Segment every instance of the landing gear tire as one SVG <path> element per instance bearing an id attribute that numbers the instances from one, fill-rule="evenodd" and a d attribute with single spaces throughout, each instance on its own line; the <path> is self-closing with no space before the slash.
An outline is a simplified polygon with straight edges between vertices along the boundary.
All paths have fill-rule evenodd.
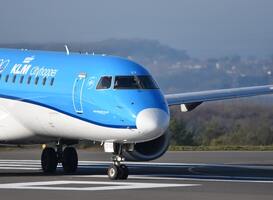
<path id="1" fill-rule="evenodd" d="M 112 180 L 124 180 L 128 178 L 129 171 L 126 165 L 122 165 L 118 166 L 114 165 L 111 165 L 108 169 L 107 173 L 109 178 Z"/>
<path id="2" fill-rule="evenodd" d="M 114 165 L 111 165 L 108 169 L 107 173 L 109 178 L 112 180 L 117 180 L 119 176 L 120 172 L 119 167 Z"/>
<path id="3" fill-rule="evenodd" d="M 75 148 L 71 147 L 66 147 L 63 152 L 62 159 L 62 163 L 63 169 L 65 173 L 72 173 L 76 172 L 78 164 L 78 160 L 77 151 L 76 152 Z"/>
<path id="4" fill-rule="evenodd" d="M 54 173 L 56 171 L 58 162 L 56 151 L 52 148 L 47 147 L 47 148 L 44 149 L 41 156 L 41 161 L 42 169 L 44 173 Z"/>
<path id="5" fill-rule="evenodd" d="M 119 166 L 120 170 L 120 172 L 119 179 L 124 180 L 126 180 L 128 178 L 129 172 L 128 167 L 125 165 L 123 164 Z"/>

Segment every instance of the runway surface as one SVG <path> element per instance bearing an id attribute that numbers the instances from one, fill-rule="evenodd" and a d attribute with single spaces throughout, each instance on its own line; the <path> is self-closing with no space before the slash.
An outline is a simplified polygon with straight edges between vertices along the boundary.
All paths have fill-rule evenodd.
<path id="1" fill-rule="evenodd" d="M 125 181 L 111 181 L 107 178 L 106 173 L 107 168 L 110 164 L 109 159 L 111 155 L 99 152 L 83 151 L 79 151 L 79 169 L 77 173 L 73 174 L 64 174 L 60 165 L 55 175 L 45 175 L 41 172 L 40 165 L 40 156 L 41 150 L 37 149 L 33 150 L 21 150 L 3 151 L 0 152 L 0 189 L 1 199 L 37 199 L 41 200 L 52 199 L 64 199 L 68 200 L 83 199 L 131 199 L 206 199 L 210 200 L 215 199 L 219 200 L 232 199 L 273 199 L 273 152 L 169 152 L 159 159 L 153 162 L 133 163 L 127 163 L 130 173 L 129 179 Z"/>

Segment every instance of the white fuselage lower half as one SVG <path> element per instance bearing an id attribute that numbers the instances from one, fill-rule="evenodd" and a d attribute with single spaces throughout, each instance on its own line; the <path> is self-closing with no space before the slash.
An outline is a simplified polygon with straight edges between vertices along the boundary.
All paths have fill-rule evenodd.
<path id="1" fill-rule="evenodd" d="M 42 143 L 62 138 L 65 139 L 88 140 L 95 141 L 113 141 L 127 143 L 132 143 L 141 142 L 149 140 L 153 137 L 156 137 L 148 134 L 143 134 L 140 130 L 136 129 L 112 128 L 95 125 L 81 120 L 41 106 L 16 100 L 12 100 L 3 98 L 0 98 L 0 125 L 1 129 L 0 138 L 0 143 L 14 143 L 18 144 L 37 143 Z"/>

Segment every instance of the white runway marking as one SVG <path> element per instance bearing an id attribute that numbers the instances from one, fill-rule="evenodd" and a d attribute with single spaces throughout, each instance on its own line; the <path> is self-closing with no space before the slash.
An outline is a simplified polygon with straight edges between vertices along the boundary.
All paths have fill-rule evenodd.
<path id="1" fill-rule="evenodd" d="M 41 170 L 41 161 L 37 160 L 0 160 L 0 169 L 9 170 Z M 100 165 L 110 165 L 111 162 L 89 161 L 79 161 L 79 168 L 87 168 L 90 166 L 94 166 L 97 168 L 104 168 L 106 167 Z M 58 166 L 58 167 L 62 167 L 60 163 Z"/>
<path id="2" fill-rule="evenodd" d="M 176 187 L 187 187 L 200 186 L 200 184 L 179 184 L 151 183 L 129 182 L 115 182 L 89 181 L 46 181 L 42 182 L 34 182 L 16 183 L 0 184 L 0 189 L 18 189 L 41 190 L 58 190 L 81 191 L 95 191 L 116 190 L 140 189 L 142 189 L 163 188 Z M 86 185 L 89 187 L 84 187 L 81 185 Z M 78 183 L 79 187 L 75 187 Z M 68 186 L 73 184 L 73 187 Z M 103 186 L 98 186 L 98 185 L 102 185 Z M 66 185 L 65 187 L 63 186 Z"/>
<path id="3" fill-rule="evenodd" d="M 41 168 L 41 164 L 35 161 L 19 160 L 0 160 L 0 169 L 15 170 L 39 170 Z"/>
<path id="4" fill-rule="evenodd" d="M 215 166 L 219 167 L 223 166 L 224 167 L 229 166 L 244 167 L 242 168 L 250 167 L 252 168 L 256 166 L 237 165 L 227 164 L 217 164 L 197 163 L 169 163 L 149 162 L 124 162 L 124 164 L 127 164 L 133 166 L 140 166 L 142 165 L 156 167 L 163 167 L 161 166 L 168 167 L 172 167 L 198 166 Z M 3 159 L 1 160 L 0 161 L 0 166 L 1 168 L 1 164 L 16 164 L 31 165 L 40 166 L 41 161 L 39 160 L 15 160 Z M 113 163 L 109 161 L 79 161 L 79 165 L 82 166 L 95 165 L 93 166 L 100 165 L 110 165 Z"/>
<path id="5" fill-rule="evenodd" d="M 268 183 L 272 184 L 273 182 L 270 178 L 270 180 L 253 180 L 253 177 L 230 177 L 218 176 L 220 178 L 213 178 L 217 176 L 203 176 L 205 177 L 203 178 L 195 178 L 175 177 L 161 177 L 151 176 L 141 175 L 137 176 L 135 175 L 131 175 L 130 177 L 131 179 L 150 180 L 166 180 L 185 181 L 190 181 L 209 182 L 226 182 L 245 183 Z M 87 178 L 107 178 L 107 176 L 103 175 L 77 175 L 72 177 Z M 194 175 L 190 175 L 189 177 L 194 177 Z M 262 177 L 260 177 L 260 179 L 265 179 Z M 251 179 L 249 180 L 242 180 L 244 179 Z M 226 179 L 229 178 L 231 179 Z"/>
<path id="6" fill-rule="evenodd" d="M 9 170 L 40 170 L 41 168 L 41 161 L 35 160 L 0 160 L 0 169 Z"/>
<path id="7" fill-rule="evenodd" d="M 262 168 L 262 166 L 248 165 L 250 166 L 244 165 L 224 164 L 215 164 L 195 163 L 165 163 L 145 162 L 124 162 L 124 164 L 126 164 L 132 167 L 140 167 L 144 165 L 146 167 L 161 167 L 168 168 L 168 167 L 172 168 L 177 167 L 177 168 L 182 167 L 186 167 L 190 166 L 193 167 L 206 166 L 221 167 L 225 167 L 229 166 L 238 168 L 242 167 L 243 168 Z M 0 169 L 5 169 L 9 167 L 11 167 L 15 169 L 23 169 L 27 168 L 32 169 L 40 169 L 41 167 L 41 161 L 39 160 L 7 160 L 3 159 L 1 160 L 0 161 Z M 112 164 L 112 162 L 104 161 L 79 161 L 79 166 L 80 168 L 84 168 L 90 166 L 102 167 L 107 166 Z"/>
<path id="8" fill-rule="evenodd" d="M 253 177 L 230 177 L 231 179 L 224 179 L 225 178 L 229 178 L 227 177 L 222 177 L 223 179 L 222 179 L 209 178 L 208 176 L 203 178 L 186 178 L 180 177 L 182 178 L 166 177 L 156 177 L 138 176 L 130 176 L 130 178 L 140 179 L 155 180 L 173 180 L 190 181 L 194 181 L 211 182 L 227 182 L 244 183 L 273 183 L 273 181 L 269 180 L 242 180 L 243 178 L 245 179 L 250 178 L 248 179 L 253 179 Z M 240 180 L 236 180 L 236 178 L 238 179 L 242 179 Z"/>
<path id="9" fill-rule="evenodd" d="M 163 180 L 170 180 L 191 181 L 214 182 L 226 182 L 249 183 L 268 183 L 272 184 L 273 182 L 272 178 L 260 177 L 256 176 L 252 177 L 242 176 L 244 177 L 238 176 L 228 176 L 206 175 L 193 175 L 195 174 L 187 175 L 183 175 L 179 176 L 179 174 L 169 174 L 169 178 L 167 173 L 163 175 L 166 177 L 162 177 L 159 173 L 158 176 L 154 174 L 150 176 L 149 174 L 142 176 L 130 176 L 130 178 L 138 179 Z M 41 171 L 41 160 L 8 160 L 2 159 L 0 162 L 0 169 L 7 170 L 24 170 L 37 171 Z M 223 166 L 227 167 L 233 165 L 227 165 L 199 164 L 193 163 L 195 164 L 185 163 L 164 163 L 142 162 L 127 162 L 128 166 L 133 167 L 142 167 L 140 166 L 149 167 L 161 167 L 165 168 L 170 167 L 186 167 L 190 166 L 192 167 L 197 166 L 195 167 L 202 166 L 208 166 L 219 167 Z M 98 168 L 104 168 L 108 166 L 112 162 L 96 161 L 79 161 L 79 167 L 80 169 L 93 167 Z M 108 176 L 102 175 L 77 175 L 71 177 L 92 178 L 105 178 Z M 240 166 L 246 168 L 252 168 L 252 166 Z M 57 168 L 62 168 L 61 164 L 59 164 Z M 235 167 L 241 167 L 236 165 Z"/>

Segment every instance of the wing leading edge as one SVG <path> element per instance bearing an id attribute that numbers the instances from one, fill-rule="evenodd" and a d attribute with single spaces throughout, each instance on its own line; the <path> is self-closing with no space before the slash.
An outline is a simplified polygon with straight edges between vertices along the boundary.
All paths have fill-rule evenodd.
<path id="1" fill-rule="evenodd" d="M 247 97 L 260 95 L 273 94 L 273 85 L 268 85 L 264 86 L 247 87 L 237 88 L 227 89 L 213 90 L 196 92 L 192 92 L 176 94 L 169 94 L 165 95 L 165 98 L 169 106 L 176 105 L 181 105 L 182 112 L 183 111 L 188 111 L 193 109 L 199 105 L 203 102 L 230 99 L 234 98 Z"/>

